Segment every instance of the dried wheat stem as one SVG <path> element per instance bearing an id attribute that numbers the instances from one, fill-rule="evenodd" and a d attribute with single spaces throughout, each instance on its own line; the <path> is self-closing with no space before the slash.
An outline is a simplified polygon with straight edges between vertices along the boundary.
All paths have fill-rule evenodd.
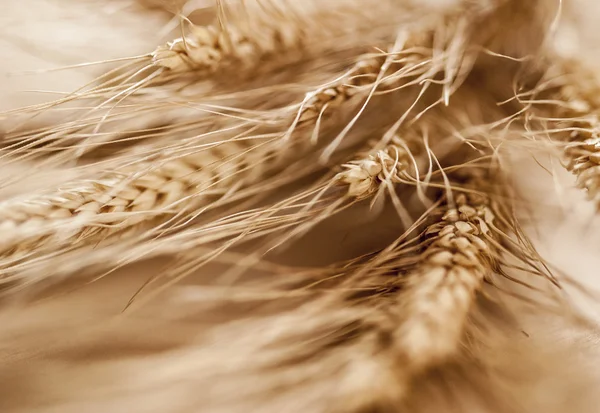
<path id="1" fill-rule="evenodd" d="M 489 227 L 493 224 L 494 216 L 485 197 L 461 194 L 456 197 L 456 205 L 445 212 L 440 221 L 428 227 L 426 233 L 429 244 L 422 254 L 422 260 L 414 270 L 407 275 L 406 286 L 400 305 L 405 319 L 395 334 L 397 346 L 405 354 L 411 369 L 416 373 L 450 358 L 457 352 L 468 315 L 474 304 L 476 294 L 482 287 L 485 275 L 495 269 L 494 248 L 490 241 L 492 235 Z"/>

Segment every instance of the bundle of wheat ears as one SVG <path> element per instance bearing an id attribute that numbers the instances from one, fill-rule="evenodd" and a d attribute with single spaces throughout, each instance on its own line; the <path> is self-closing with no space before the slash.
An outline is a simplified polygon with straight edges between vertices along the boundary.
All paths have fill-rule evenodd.
<path id="1" fill-rule="evenodd" d="M 290 0 L 105 1 L 32 0 L 30 5 L 9 5 L 0 39 L 6 40 L 0 144 L 0 412 L 270 413 L 469 412 L 478 413 L 597 412 L 600 356 L 597 302 L 600 296 L 588 274 L 600 263 L 581 264 L 572 243 L 577 238 L 597 257 L 600 240 L 590 236 L 600 192 L 600 82 L 592 59 L 573 37 L 585 38 L 581 11 L 594 9 L 586 0 Z M 586 215 L 571 205 L 572 198 L 593 211 Z M 580 229 L 570 240 L 561 228 Z M 570 261 L 561 261 L 561 251 L 570 251 Z"/>

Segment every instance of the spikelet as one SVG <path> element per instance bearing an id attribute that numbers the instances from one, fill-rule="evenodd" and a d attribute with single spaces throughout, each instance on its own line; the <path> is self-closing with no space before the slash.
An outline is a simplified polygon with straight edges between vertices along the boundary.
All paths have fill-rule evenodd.
<path id="1" fill-rule="evenodd" d="M 393 184 L 404 183 L 410 183 L 414 176 L 413 165 L 413 161 L 414 157 L 405 142 L 396 136 L 392 140 L 391 144 L 382 150 L 377 150 L 362 157 L 344 164 L 345 171 L 339 173 L 336 178 L 341 183 L 348 185 L 348 196 L 360 199 L 369 197 L 376 193 L 383 182 L 388 181 Z"/>
<path id="2" fill-rule="evenodd" d="M 376 55 L 372 53 L 361 56 L 352 67 L 335 81 L 306 95 L 299 113 L 299 122 L 309 121 L 321 117 L 327 108 L 336 108 L 357 94 L 373 93 L 382 94 L 398 91 L 417 86 L 428 88 L 427 82 L 443 73 L 445 81 L 444 88 L 451 88 L 453 81 L 466 75 L 471 67 L 462 60 L 468 61 L 470 41 L 466 23 L 471 19 L 476 19 L 477 11 L 471 10 L 464 14 L 454 12 L 433 17 L 416 30 L 409 26 L 398 31 L 395 44 L 384 54 Z M 457 64 L 450 69 L 450 62 Z"/>
<path id="3" fill-rule="evenodd" d="M 573 71 L 567 83 L 560 90 L 560 97 L 567 105 L 560 112 L 567 112 L 563 116 L 573 119 L 570 128 L 569 144 L 565 147 L 566 168 L 577 176 L 577 186 L 586 191 L 589 198 L 596 202 L 600 202 L 599 194 L 600 186 L 600 122 L 598 117 L 600 117 L 598 93 L 600 86 L 597 76 L 578 65 L 572 64 L 567 66 Z"/>

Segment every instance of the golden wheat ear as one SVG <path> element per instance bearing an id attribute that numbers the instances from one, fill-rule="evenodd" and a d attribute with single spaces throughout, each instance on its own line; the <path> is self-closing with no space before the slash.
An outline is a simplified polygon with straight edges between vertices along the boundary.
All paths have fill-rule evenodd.
<path id="1" fill-rule="evenodd" d="M 600 100 L 600 79 L 592 70 L 580 62 L 551 55 L 546 57 L 545 64 L 541 70 L 547 70 L 530 93 L 532 97 L 533 114 L 532 118 L 542 133 L 546 134 L 562 151 L 562 156 L 566 169 L 576 176 L 576 185 L 587 193 L 588 198 L 596 203 L 600 202 Z"/>
<path id="2" fill-rule="evenodd" d="M 413 245 L 407 244 L 396 253 L 391 254 L 402 269 L 399 292 L 394 300 L 398 322 L 393 331 L 393 351 L 402 361 L 407 387 L 416 378 L 431 370 L 460 359 L 465 349 L 469 352 L 468 334 L 472 317 L 478 308 L 477 300 L 484 294 L 484 285 L 488 283 L 495 287 L 495 276 L 507 277 L 508 282 L 515 281 L 506 270 L 515 260 L 538 276 L 545 276 L 550 285 L 554 280 L 542 271 L 543 261 L 530 258 L 535 255 L 526 242 L 522 243 L 520 249 L 515 247 L 515 240 L 511 234 L 521 235 L 521 230 L 513 219 L 513 210 L 510 192 L 498 167 L 483 160 L 476 166 L 465 166 L 449 173 L 450 185 L 436 209 L 432 211 L 428 224 Z"/>
<path id="3" fill-rule="evenodd" d="M 327 373 L 314 378 L 318 381 L 324 377 L 339 382 L 339 391 L 325 395 L 344 411 L 362 412 L 371 409 L 395 409 L 405 404 L 413 393 L 412 385 L 429 370 L 457 360 L 465 345 L 465 333 L 485 281 L 499 271 L 504 260 L 502 246 L 507 237 L 504 226 L 503 210 L 495 205 L 503 199 L 490 194 L 490 180 L 481 180 L 482 175 L 467 167 L 460 182 L 452 183 L 452 196 L 444 199 L 427 215 L 429 223 L 409 248 L 401 247 L 399 251 L 387 250 L 380 255 L 358 259 L 336 269 L 324 271 L 307 289 L 305 296 L 313 298 L 298 311 L 294 330 L 282 328 L 281 335 L 257 351 L 258 355 L 276 348 L 281 349 L 271 361 L 278 369 L 261 368 L 261 376 L 268 383 L 275 383 L 280 375 L 301 378 L 312 365 L 321 365 Z M 463 177 L 474 177 L 474 182 L 465 183 Z M 385 384 L 374 378 L 385 378 Z"/>
<path id="4" fill-rule="evenodd" d="M 169 69 L 169 74 L 193 73 L 198 76 L 229 72 L 229 76 L 243 76 L 265 69 L 265 65 L 283 66 L 308 54 L 313 56 L 333 48 L 340 50 L 346 47 L 345 37 L 362 33 L 374 39 L 377 35 L 387 37 L 397 19 L 385 15 L 408 10 L 404 3 L 386 0 L 373 5 L 373 10 L 363 10 L 361 17 L 356 18 L 361 4 L 355 0 L 338 0 L 330 3 L 325 7 L 318 1 L 309 0 L 300 4 L 283 1 L 264 6 L 255 1 L 223 4 L 214 24 L 209 26 L 190 25 L 189 34 L 157 48 L 152 55 L 152 66 Z M 380 25 L 374 31 L 372 25 L 376 22 Z"/>
<path id="5" fill-rule="evenodd" d="M 444 212 L 439 221 L 427 228 L 425 232 L 429 245 L 423 250 L 421 263 L 406 276 L 405 291 L 399 304 L 403 310 L 405 320 L 394 337 L 398 346 L 406 355 L 415 369 L 420 370 L 444 361 L 454 356 L 458 348 L 469 312 L 473 306 L 476 294 L 482 287 L 486 274 L 496 270 L 494 247 L 490 240 L 494 236 L 489 226 L 494 225 L 494 215 L 485 197 L 462 194 L 457 196 L 455 206 L 443 205 Z"/>

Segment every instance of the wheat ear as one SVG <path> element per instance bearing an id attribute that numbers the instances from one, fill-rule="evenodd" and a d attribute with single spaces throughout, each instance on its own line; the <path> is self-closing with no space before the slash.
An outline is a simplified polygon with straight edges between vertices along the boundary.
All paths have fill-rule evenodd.
<path id="1" fill-rule="evenodd" d="M 379 21 L 382 26 L 391 25 L 393 20 L 385 15 L 393 11 L 398 12 L 400 4 L 385 0 L 364 14 L 362 20 L 356 19 L 351 11 L 360 7 L 360 3 L 353 0 L 342 0 L 325 7 L 317 2 L 311 0 L 298 4 L 288 3 L 282 5 L 289 13 L 282 13 L 275 7 L 270 9 L 244 2 L 228 6 L 227 20 L 222 13 L 217 22 L 208 26 L 191 25 L 189 34 L 158 47 L 151 55 L 152 65 L 166 69 L 172 74 L 193 73 L 199 75 L 210 75 L 222 70 L 233 69 L 235 75 L 247 74 L 247 71 L 269 63 L 285 64 L 287 55 L 296 60 L 307 53 L 314 54 L 330 45 L 335 44 L 338 50 L 343 46 L 344 36 L 366 31 L 369 22 Z"/>
<path id="2" fill-rule="evenodd" d="M 82 182 L 71 189 L 44 197 L 0 203 L 6 227 L 10 227 L 12 236 L 5 240 L 4 251 L 23 246 L 30 252 L 41 253 L 50 248 L 57 248 L 68 240 L 74 248 L 92 244 L 119 232 L 120 243 L 134 242 L 129 251 L 130 261 L 163 253 L 172 253 L 168 245 L 186 245 L 186 249 L 200 248 L 214 242 L 226 243 L 231 241 L 237 243 L 288 228 L 292 229 L 283 236 L 284 240 L 313 226 L 325 217 L 333 215 L 358 200 L 366 197 L 372 192 L 357 189 L 367 189 L 360 170 L 375 162 L 380 166 L 378 175 L 369 182 L 375 192 L 381 183 L 414 185 L 417 181 L 414 176 L 422 159 L 418 159 L 419 153 L 412 149 L 420 138 L 405 140 L 396 136 L 387 148 L 356 157 L 344 166 L 346 171 L 331 174 L 316 184 L 279 203 L 241 213 L 226 214 L 211 222 L 198 221 L 181 232 L 161 235 L 160 239 L 144 240 L 123 231 L 133 229 L 143 221 L 187 211 L 193 202 L 194 210 L 209 208 L 214 197 L 206 198 L 211 195 L 229 193 L 235 184 L 240 189 L 248 184 L 248 190 L 235 192 L 237 199 L 263 191 L 263 186 L 249 187 L 262 176 L 260 171 L 274 165 L 263 155 L 278 142 L 268 142 L 264 148 L 246 148 L 244 141 L 226 142 L 198 153 L 169 160 L 165 155 L 143 162 L 139 162 L 96 180 Z M 47 259 L 53 263 L 53 271 L 46 270 L 46 275 L 55 273 L 55 268 L 66 274 L 80 268 L 69 258 L 72 254 L 67 251 L 57 256 L 44 256 L 29 264 L 18 263 L 19 255 L 10 255 L 3 259 L 5 272 L 31 273 L 30 267 L 35 268 Z M 86 264 L 113 265 L 117 260 L 112 259 L 112 245 L 104 245 L 87 254 Z M 275 188 L 285 176 L 274 175 L 271 185 Z M 345 185 L 348 189 L 343 196 L 334 184 Z M 227 162 L 227 155 L 235 157 Z M 211 188 L 203 195 L 203 189 Z"/>
<path id="3" fill-rule="evenodd" d="M 569 136 L 569 142 L 564 151 L 567 169 L 577 176 L 576 186 L 586 191 L 589 199 L 600 203 L 600 119 L 600 100 L 598 96 L 600 89 L 600 81 L 595 74 L 586 72 L 584 68 L 577 65 L 571 65 L 575 81 L 567 83 L 560 89 L 560 95 L 568 104 L 562 107 L 562 112 L 573 119 L 570 126 L 572 130 Z"/>
<path id="4" fill-rule="evenodd" d="M 296 24 L 289 23 L 280 25 L 266 24 L 263 28 L 264 32 L 259 36 L 249 36 L 234 26 L 221 29 L 218 25 L 202 26 L 191 25 L 190 33 L 184 38 L 178 38 L 158 47 L 152 54 L 152 62 L 155 66 L 168 69 L 174 73 L 194 72 L 196 74 L 212 74 L 223 68 L 227 61 L 238 63 L 243 69 L 248 69 L 257 64 L 264 55 L 287 52 L 301 48 L 303 32 Z"/>
<path id="5" fill-rule="evenodd" d="M 549 109 L 540 110 L 547 118 L 543 119 L 545 125 L 549 124 L 553 125 L 553 129 L 544 128 L 549 133 L 558 137 L 558 142 L 564 146 L 563 155 L 565 162 L 565 167 L 576 176 L 576 185 L 581 189 L 585 190 L 589 199 L 600 203 L 600 92 L 600 81 L 596 75 L 578 62 L 560 58 L 556 56 L 547 70 L 546 77 L 550 79 L 540 87 L 542 98 L 536 102 L 538 110 L 549 105 Z"/>
<path id="6" fill-rule="evenodd" d="M 387 372 L 394 381 L 394 387 L 383 394 L 388 397 L 383 402 L 402 403 L 410 394 L 410 388 L 416 378 L 428 370 L 454 358 L 458 353 L 469 315 L 475 305 L 476 294 L 482 289 L 486 275 L 494 271 L 496 266 L 493 236 L 488 225 L 493 225 L 494 217 L 485 197 L 460 193 L 453 204 L 447 203 L 439 207 L 440 218 L 425 229 L 423 241 L 425 245 L 421 253 L 414 258 L 417 263 L 415 267 L 400 270 L 398 280 L 379 285 L 377 291 L 379 311 L 373 319 L 376 331 L 381 331 L 382 336 L 388 336 L 390 346 L 382 351 L 395 368 L 391 371 L 381 367 L 381 372 Z M 367 404 L 375 404 L 382 401 L 364 398 Z"/>
<path id="7" fill-rule="evenodd" d="M 23 241 L 29 239 L 28 248 L 32 247 L 31 240 L 36 239 L 40 248 L 46 243 L 56 242 L 56 239 L 44 241 L 40 236 L 56 231 L 60 235 L 61 224 L 68 230 L 71 238 L 101 232 L 103 236 L 125 229 L 162 214 L 182 211 L 192 202 L 209 190 L 213 194 L 226 192 L 235 176 L 257 160 L 253 157 L 253 153 L 243 141 L 230 141 L 213 145 L 202 151 L 178 157 L 159 156 L 144 162 L 139 162 L 93 179 L 72 183 L 56 192 L 24 200 L 18 199 L 0 202 L 0 225 L 5 235 L 1 243 L 3 252 L 15 248 Z"/>
<path id="8" fill-rule="evenodd" d="M 458 348 L 468 315 L 474 304 L 476 294 L 482 287 L 486 274 L 494 271 L 496 265 L 493 251 L 495 247 L 490 241 L 493 237 L 489 227 L 494 224 L 494 216 L 485 198 L 471 194 L 459 194 L 456 199 L 456 205 L 446 210 L 440 221 L 428 227 L 425 233 L 430 244 L 423 253 L 421 264 L 407 275 L 405 289 L 401 303 L 405 319 L 395 336 L 399 348 L 406 356 L 413 369 L 420 371 L 448 359 L 454 355 Z"/>

